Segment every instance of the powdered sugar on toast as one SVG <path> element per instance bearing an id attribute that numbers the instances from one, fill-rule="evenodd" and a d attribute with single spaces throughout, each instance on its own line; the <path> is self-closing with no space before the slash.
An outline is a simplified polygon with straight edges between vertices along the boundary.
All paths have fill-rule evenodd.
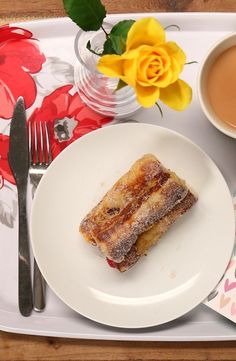
<path id="1" fill-rule="evenodd" d="M 80 226 L 80 230 L 87 241 L 95 243 L 108 258 L 118 263 L 122 262 L 141 234 L 149 229 L 173 209 L 179 203 L 184 199 L 189 191 L 184 181 L 179 178 L 176 174 L 166 169 L 154 155 L 147 154 L 135 162 L 129 171 L 116 182 L 99 203 L 83 220 Z"/>

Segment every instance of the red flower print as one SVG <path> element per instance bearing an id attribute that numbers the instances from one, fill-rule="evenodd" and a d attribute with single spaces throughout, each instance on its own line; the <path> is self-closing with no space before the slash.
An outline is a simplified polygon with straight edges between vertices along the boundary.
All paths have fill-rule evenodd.
<path id="1" fill-rule="evenodd" d="M 89 132 L 96 129 L 109 122 L 112 121 L 112 118 L 103 116 L 98 114 L 86 106 L 81 100 L 78 94 L 71 95 L 69 92 L 72 88 L 74 86 L 70 84 L 59 88 L 54 91 L 49 95 L 44 98 L 40 107 L 35 109 L 31 115 L 28 121 L 32 123 L 40 121 L 44 121 L 48 123 L 49 128 L 52 152 L 53 158 L 54 158 L 68 145 L 76 139 Z M 13 177 L 7 160 L 9 144 L 9 136 L 0 134 L 0 189 L 5 180 L 14 184 L 16 183 Z M 72 130 L 67 132 L 68 123 L 72 123 Z"/>
<path id="2" fill-rule="evenodd" d="M 95 112 L 86 106 L 81 100 L 78 94 L 71 95 L 69 92 L 74 85 L 70 84 L 60 87 L 44 98 L 40 108 L 36 108 L 30 117 L 29 122 L 35 122 L 44 121 L 48 123 L 50 135 L 53 157 L 57 156 L 62 150 L 76 139 L 89 132 L 96 129 L 109 122 L 112 121 L 112 118 L 103 116 Z M 71 131 L 68 129 L 72 127 Z"/>
<path id="3" fill-rule="evenodd" d="M 14 104 L 15 104 L 16 100 L 20 95 L 24 97 L 26 108 L 29 108 L 35 100 L 36 96 L 36 85 L 31 75 L 40 71 L 45 60 L 45 56 L 40 51 L 36 40 L 32 38 L 32 33 L 26 30 L 16 27 L 10 27 L 8 25 L 0 27 L 0 105 L 1 103 L 0 112 L 0 118 L 8 119 L 12 116 Z"/>
<path id="4" fill-rule="evenodd" d="M 8 158 L 9 140 L 9 136 L 1 134 L 0 135 L 0 189 L 3 187 L 4 183 L 4 179 L 14 184 L 15 184 L 15 181 L 12 175 L 8 162 Z"/>

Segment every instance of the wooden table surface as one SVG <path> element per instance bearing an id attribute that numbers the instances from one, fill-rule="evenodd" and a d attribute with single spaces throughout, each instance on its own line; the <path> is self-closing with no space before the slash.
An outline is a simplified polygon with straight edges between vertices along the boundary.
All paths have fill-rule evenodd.
<path id="1" fill-rule="evenodd" d="M 182 343 L 146 342 L 122 342 L 79 340 L 74 340 L 58 338 L 19 335 L 0 332 L 0 361 L 39 360 L 63 360 L 67 361 L 76 360 L 88 360 L 92 361 L 101 360 L 186 360 L 192 361 L 199 360 L 236 360 L 236 342 L 200 342 L 196 343 L 186 342 Z M 171 11 L 175 12 L 188 11 L 221 11 L 232 12 L 236 11 L 236 0 L 115 0 L 102 0 L 109 13 L 142 12 L 160 12 Z M 8 22 L 39 18 L 65 16 L 61 0 L 0 0 L 0 24 Z"/>

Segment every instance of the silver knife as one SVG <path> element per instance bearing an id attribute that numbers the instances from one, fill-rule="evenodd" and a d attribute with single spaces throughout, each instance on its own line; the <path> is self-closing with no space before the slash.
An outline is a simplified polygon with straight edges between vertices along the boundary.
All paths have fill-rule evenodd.
<path id="1" fill-rule="evenodd" d="M 19 97 L 16 103 L 10 127 L 10 132 L 9 147 L 8 160 L 16 183 L 18 194 L 19 227 L 18 232 L 18 298 L 19 310 L 23 316 L 30 316 L 33 306 L 33 300 L 31 280 L 30 258 L 28 237 L 27 216 L 26 196 L 27 192 L 27 185 L 29 165 L 29 158 L 26 119 L 24 101 L 22 97 Z"/>

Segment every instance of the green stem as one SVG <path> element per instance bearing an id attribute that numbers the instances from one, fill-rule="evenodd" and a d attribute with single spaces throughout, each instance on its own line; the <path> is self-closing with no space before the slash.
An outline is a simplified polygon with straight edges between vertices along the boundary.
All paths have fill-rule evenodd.
<path id="1" fill-rule="evenodd" d="M 100 53 L 98 53 L 91 48 L 91 44 L 89 40 L 86 46 L 87 49 L 92 53 L 98 56 L 102 56 L 102 54 Z"/>
<path id="2" fill-rule="evenodd" d="M 95 55 L 99 56 L 100 57 L 103 55 L 100 53 L 95 52 L 94 50 L 90 48 L 89 50 L 88 48 L 89 51 Z"/>
<path id="3" fill-rule="evenodd" d="M 101 25 L 101 29 L 102 29 L 106 36 L 107 39 L 109 36 L 109 35 L 103 26 L 104 25 Z"/>

